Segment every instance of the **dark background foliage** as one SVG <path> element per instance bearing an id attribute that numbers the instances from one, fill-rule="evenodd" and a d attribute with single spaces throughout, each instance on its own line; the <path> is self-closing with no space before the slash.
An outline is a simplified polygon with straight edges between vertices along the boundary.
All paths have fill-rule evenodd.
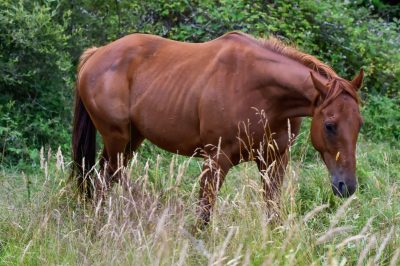
<path id="1" fill-rule="evenodd" d="M 138 32 L 155 34 L 176 40 L 198 42 L 209 40 L 232 30 L 240 30 L 259 37 L 266 37 L 272 34 L 327 62 L 343 77 L 350 79 L 363 67 L 366 73 L 365 85 L 361 92 L 364 102 L 363 111 L 366 122 L 362 134 L 373 140 L 383 140 L 395 143 L 400 139 L 400 113 L 399 109 L 400 83 L 400 5 L 393 1 L 363 0 L 354 1 L 304 0 L 294 1 L 284 0 L 278 1 L 218 0 L 133 1 L 123 0 L 108 1 L 96 0 L 63 0 L 21 1 L 2 0 L 0 7 L 0 163 L 14 164 L 19 162 L 25 163 L 38 156 L 37 149 L 42 146 L 61 147 L 67 152 L 70 147 L 70 137 L 72 101 L 76 67 L 79 56 L 85 48 L 103 45 L 127 34 Z"/>

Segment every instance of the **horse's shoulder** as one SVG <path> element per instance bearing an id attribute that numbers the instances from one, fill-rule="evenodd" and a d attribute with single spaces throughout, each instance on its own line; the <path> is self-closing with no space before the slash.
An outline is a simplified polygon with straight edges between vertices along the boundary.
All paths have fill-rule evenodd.
<path id="1" fill-rule="evenodd" d="M 210 49 L 214 49 L 215 56 L 215 60 L 225 63 L 229 64 L 238 63 L 251 63 L 253 56 L 256 51 L 253 41 L 247 37 L 244 33 L 238 32 L 230 32 L 214 40 L 214 46 Z"/>
<path id="2" fill-rule="evenodd" d="M 222 42 L 235 44 L 237 46 L 243 46 L 247 47 L 250 46 L 254 48 L 260 46 L 260 42 L 252 36 L 242 32 L 238 31 L 233 31 L 227 33 L 216 39 L 217 40 L 221 40 Z"/>

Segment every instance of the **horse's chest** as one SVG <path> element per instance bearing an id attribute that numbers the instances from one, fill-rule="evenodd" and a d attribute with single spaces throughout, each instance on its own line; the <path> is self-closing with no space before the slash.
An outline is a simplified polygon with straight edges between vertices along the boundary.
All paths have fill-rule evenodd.
<path id="1" fill-rule="evenodd" d="M 297 135 L 298 135 L 301 123 L 301 118 L 291 118 L 293 119 L 288 119 L 285 121 L 280 121 L 279 123 L 273 124 L 272 123 L 271 128 L 270 139 L 274 140 L 279 148 L 280 151 L 284 151 L 288 146 L 292 144 Z"/>
<path id="2" fill-rule="evenodd" d="M 289 145 L 291 145 L 298 133 L 300 128 L 301 120 L 300 118 L 289 119 L 283 120 L 273 120 L 265 121 L 258 129 L 254 131 L 254 144 L 258 146 L 260 142 L 265 145 L 276 148 L 279 153 L 283 153 Z"/>

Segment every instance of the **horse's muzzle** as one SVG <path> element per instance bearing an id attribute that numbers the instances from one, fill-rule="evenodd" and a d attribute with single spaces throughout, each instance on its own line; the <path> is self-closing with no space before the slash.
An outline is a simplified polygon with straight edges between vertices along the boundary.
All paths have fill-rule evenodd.
<path id="1" fill-rule="evenodd" d="M 336 196 L 343 197 L 348 197 L 352 195 L 355 191 L 357 187 L 357 182 L 347 182 L 337 177 L 332 177 L 332 188 L 333 192 Z"/>

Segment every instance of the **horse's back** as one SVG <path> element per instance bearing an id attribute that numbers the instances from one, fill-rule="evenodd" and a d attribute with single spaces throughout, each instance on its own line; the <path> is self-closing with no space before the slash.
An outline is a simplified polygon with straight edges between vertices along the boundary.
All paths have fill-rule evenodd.
<path id="1" fill-rule="evenodd" d="M 199 44 L 178 42 L 151 35 L 141 34 L 132 34 L 100 48 L 87 62 L 80 75 L 79 92 L 102 136 L 107 133 L 128 136 L 130 122 L 147 139 L 164 149 L 182 154 L 191 155 L 198 148 L 203 148 L 205 144 L 218 144 L 218 139 L 222 136 L 230 143 L 236 142 L 238 122 L 247 119 L 246 114 L 253 110 L 241 110 L 245 98 L 252 99 L 251 94 L 243 89 L 255 80 L 246 80 L 250 75 L 243 75 L 252 71 L 253 63 L 251 59 L 254 52 L 255 41 L 238 34 L 228 34 L 209 42 Z M 261 106 L 256 98 L 251 107 Z"/>
<path id="2" fill-rule="evenodd" d="M 208 45 L 182 43 L 151 35 L 139 34 L 134 34 L 122 38 L 98 49 L 85 64 L 79 74 L 78 91 L 96 126 L 102 135 L 119 135 L 123 138 L 129 138 L 127 131 L 131 122 L 144 137 L 167 150 L 188 154 L 200 146 L 199 127 L 199 120 L 197 110 L 198 103 L 201 93 L 202 84 L 196 85 L 203 73 L 212 56 L 210 49 L 201 49 Z"/>

